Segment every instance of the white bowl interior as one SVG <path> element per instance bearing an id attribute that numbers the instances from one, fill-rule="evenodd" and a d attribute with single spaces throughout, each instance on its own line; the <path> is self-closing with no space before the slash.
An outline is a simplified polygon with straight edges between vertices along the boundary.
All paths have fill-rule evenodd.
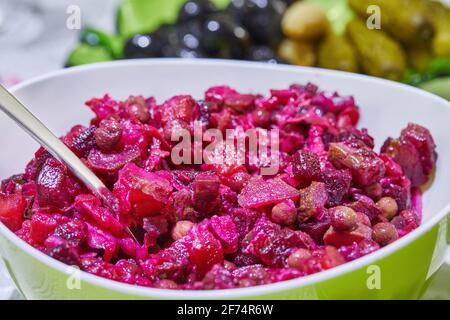
<path id="1" fill-rule="evenodd" d="M 155 96 L 159 102 L 176 94 L 190 94 L 200 99 L 206 89 L 214 85 L 227 84 L 239 90 L 268 94 L 271 88 L 284 88 L 293 83 L 314 82 L 323 90 L 337 91 L 343 95 L 354 95 L 362 112 L 361 127 L 367 127 L 376 140 L 378 149 L 388 136 L 397 137 L 408 122 L 416 122 L 430 129 L 435 139 L 439 154 L 437 174 L 433 184 L 424 197 L 424 219 L 428 219 L 441 210 L 450 202 L 450 194 L 447 190 L 450 179 L 450 170 L 445 170 L 444 164 L 450 164 L 450 148 L 448 140 L 450 136 L 450 110 L 449 103 L 425 92 L 395 83 L 362 76 L 324 70 L 284 66 L 280 67 L 250 63 L 217 62 L 196 60 L 191 61 L 167 60 L 128 61 L 117 63 L 109 63 L 78 68 L 47 76 L 18 86 L 14 90 L 17 96 L 42 120 L 56 133 L 61 135 L 67 132 L 75 124 L 87 124 L 92 114 L 83 103 L 93 97 L 100 97 L 106 93 L 110 94 L 113 98 L 122 99 L 130 95 Z M 0 144 L 2 151 L 0 162 L 0 180 L 21 171 L 39 146 L 18 127 L 4 115 L 0 113 Z"/>

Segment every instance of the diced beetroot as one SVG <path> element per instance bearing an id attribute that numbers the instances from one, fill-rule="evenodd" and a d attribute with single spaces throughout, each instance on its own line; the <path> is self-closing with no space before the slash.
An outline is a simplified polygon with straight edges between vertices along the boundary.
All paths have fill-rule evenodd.
<path id="1" fill-rule="evenodd" d="M 152 255 L 140 265 L 146 276 L 150 279 L 168 279 L 176 281 L 186 278 L 192 270 L 191 264 L 189 260 L 189 247 L 184 238 L 174 242 L 169 248 L 161 250 L 156 254 Z"/>
<path id="2" fill-rule="evenodd" d="M 305 275 L 305 273 L 299 270 L 292 268 L 269 268 L 268 271 L 271 276 L 271 281 L 276 282 L 284 281 L 297 278 Z"/>
<path id="3" fill-rule="evenodd" d="M 176 96 L 164 102 L 162 112 L 163 112 L 162 117 L 162 123 L 164 124 L 170 121 L 175 120 L 180 120 L 189 123 L 193 120 L 194 114 L 194 110 L 196 105 L 196 101 L 190 96 Z"/>
<path id="4" fill-rule="evenodd" d="M 385 172 L 384 162 L 370 149 L 362 142 L 358 140 L 352 140 L 354 141 L 349 141 L 337 143 L 331 143 L 329 149 L 328 158 L 338 169 L 345 168 L 349 169 L 355 182 L 359 186 L 365 186 L 373 184 L 383 177 Z"/>
<path id="5" fill-rule="evenodd" d="M 306 142 L 307 149 L 312 152 L 319 154 L 323 152 L 325 149 L 325 145 L 323 140 L 324 130 L 322 126 L 314 125 L 309 129 L 308 136 Z"/>
<path id="6" fill-rule="evenodd" d="M 394 225 L 398 232 L 398 235 L 401 237 L 411 232 L 417 228 L 418 226 L 418 222 L 417 224 L 416 219 L 411 219 L 411 217 L 406 217 L 402 215 L 400 215 L 395 217 L 390 221 Z"/>
<path id="7" fill-rule="evenodd" d="M 100 206 L 100 201 L 92 195 L 80 195 L 75 200 L 75 209 L 79 211 L 85 218 L 94 223 L 99 227 L 111 232 L 114 236 L 119 237 L 123 237 L 125 234 L 124 227 L 107 209 Z"/>
<path id="8" fill-rule="evenodd" d="M 217 210 L 220 203 L 219 193 L 220 183 L 219 177 L 215 175 L 201 174 L 197 176 L 192 184 L 194 205 L 195 209 L 200 212 L 207 214 L 213 213 Z"/>
<path id="9" fill-rule="evenodd" d="M 237 208 L 232 211 L 232 218 L 236 227 L 240 240 L 251 230 L 256 222 L 261 216 L 260 212 L 248 209 Z"/>
<path id="10" fill-rule="evenodd" d="M 141 155 L 139 149 L 135 146 L 126 146 L 124 150 L 120 153 L 112 153 L 108 154 L 94 148 L 89 154 L 87 160 L 88 160 L 88 164 L 96 173 L 109 175 L 115 173 L 119 170 L 123 168 L 127 163 L 131 163 L 139 160 Z"/>
<path id="11" fill-rule="evenodd" d="M 354 106 L 352 106 L 345 109 L 341 112 L 339 113 L 337 121 L 337 127 L 340 128 L 348 128 L 356 125 L 359 121 L 360 116 L 358 107 Z"/>
<path id="12" fill-rule="evenodd" d="M 154 173 L 148 172 L 138 167 L 134 164 L 130 163 L 120 171 L 119 178 L 114 187 L 114 193 L 119 200 L 122 211 L 128 211 L 132 209 L 135 214 L 140 217 L 153 215 L 160 212 L 164 204 L 168 202 L 172 189 L 170 181 Z"/>
<path id="13" fill-rule="evenodd" d="M 420 159 L 424 170 L 425 175 L 430 175 L 435 167 L 436 162 L 437 158 L 436 147 L 432 136 L 429 130 L 417 124 L 409 123 L 407 128 L 403 129 L 401 133 L 401 138 L 410 142 L 415 146 L 418 151 L 420 155 Z"/>
<path id="14" fill-rule="evenodd" d="M 329 112 L 338 113 L 347 108 L 355 107 L 355 102 L 353 96 L 340 96 L 336 93 L 319 92 L 317 95 L 315 91 L 312 100 L 312 104 L 322 107 L 325 111 Z"/>
<path id="15" fill-rule="evenodd" d="M 36 243 L 43 243 L 49 235 L 51 233 L 55 230 L 58 225 L 62 223 L 62 220 L 68 220 L 68 218 L 63 216 L 59 216 L 59 220 L 57 215 L 54 215 L 42 213 L 35 213 L 32 217 L 31 223 L 30 236 Z"/>
<path id="16" fill-rule="evenodd" d="M 230 109 L 223 109 L 222 111 L 215 113 L 212 114 L 210 118 L 210 123 L 212 127 L 216 128 L 222 132 L 225 132 L 226 129 L 231 129 L 234 127 L 233 120 L 234 116 L 234 112 Z"/>
<path id="17" fill-rule="evenodd" d="M 291 131 L 287 132 L 283 130 L 281 131 L 280 132 L 280 151 L 286 153 L 290 155 L 294 153 L 299 147 L 304 145 L 305 139 L 302 133 L 297 132 L 295 131 Z"/>
<path id="18" fill-rule="evenodd" d="M 307 274 L 311 274 L 326 270 L 345 263 L 345 259 L 334 246 L 326 246 L 312 251 L 311 257 L 304 259 L 300 265 L 300 270 Z"/>
<path id="19" fill-rule="evenodd" d="M 241 267 L 245 266 L 249 266 L 262 263 L 262 261 L 257 257 L 249 253 L 243 252 L 241 249 L 237 254 L 233 256 L 232 262 L 238 266 Z"/>
<path id="20" fill-rule="evenodd" d="M 278 101 L 283 104 L 287 104 L 288 102 L 291 98 L 295 98 L 298 96 L 298 92 L 295 90 L 290 88 L 288 89 L 271 89 L 270 92 L 272 97 L 274 97 L 278 98 Z"/>
<path id="21" fill-rule="evenodd" d="M 268 268 L 263 267 L 262 265 L 256 264 L 252 265 L 239 268 L 232 272 L 232 273 L 236 280 L 239 287 L 246 287 L 258 285 L 266 284 L 271 282 L 271 275 L 268 271 Z"/>
<path id="22" fill-rule="evenodd" d="M 252 108 L 254 104 L 255 96 L 254 96 L 250 94 L 228 94 L 225 98 L 224 102 L 225 106 L 226 106 L 235 110 L 239 112 L 245 112 Z"/>
<path id="23" fill-rule="evenodd" d="M 50 157 L 44 164 L 37 178 L 37 187 L 38 197 L 37 199 L 41 207 L 48 207 L 63 208 L 69 206 L 71 201 L 71 197 L 68 191 L 68 185 L 67 168 L 55 159 Z"/>
<path id="24" fill-rule="evenodd" d="M 326 246 L 323 251 L 323 254 L 321 258 L 321 265 L 322 265 L 324 269 L 329 269 L 331 268 L 342 264 L 345 263 L 345 260 L 335 247 L 331 246 Z"/>
<path id="25" fill-rule="evenodd" d="M 246 238 L 248 241 L 248 245 L 245 249 L 245 251 L 260 258 L 264 263 L 270 266 L 281 267 L 286 263 L 286 259 L 295 248 L 315 248 L 315 243 L 307 234 L 300 231 L 296 231 L 286 228 L 282 228 L 278 225 L 271 222 L 265 218 L 260 218 L 257 222 Z"/>
<path id="26" fill-rule="evenodd" d="M 168 234 L 168 224 L 166 219 L 162 216 L 156 216 L 152 217 L 147 217 L 143 219 L 143 229 L 147 232 L 145 235 L 145 244 L 147 247 L 151 247 L 155 245 L 158 238 L 164 234 Z"/>
<path id="27" fill-rule="evenodd" d="M 87 228 L 85 223 L 79 219 L 75 219 L 59 225 L 54 231 L 54 235 L 66 240 L 68 244 L 72 246 L 77 247 L 86 239 L 87 235 Z"/>
<path id="28" fill-rule="evenodd" d="M 223 249 L 224 254 L 230 254 L 236 252 L 238 248 L 238 234 L 236 230 L 235 224 L 230 216 L 213 216 L 210 221 L 210 226 L 211 230 L 214 235 L 221 242 Z"/>
<path id="29" fill-rule="evenodd" d="M 237 91 L 234 90 L 227 86 L 217 86 L 209 89 L 205 92 L 205 100 L 211 102 L 219 103 L 219 104 L 223 103 L 225 99 L 228 95 L 237 94 Z"/>
<path id="30" fill-rule="evenodd" d="M 261 108 L 258 108 L 253 111 L 251 115 L 250 119 L 252 123 L 255 127 L 265 128 L 270 125 L 271 119 L 271 115 L 269 111 Z"/>
<path id="31" fill-rule="evenodd" d="M 108 118 L 116 112 L 118 111 L 118 107 L 119 105 L 117 101 L 113 100 L 110 96 L 106 95 L 103 98 L 99 99 L 91 99 L 90 101 L 86 102 L 86 105 L 95 113 L 97 117 L 97 121 L 103 120 Z"/>
<path id="32" fill-rule="evenodd" d="M 300 84 L 293 84 L 288 87 L 292 90 L 293 90 L 297 91 L 300 94 L 307 95 L 305 96 L 310 98 L 310 97 L 315 95 L 318 94 L 318 86 L 312 83 L 309 82 L 304 85 Z"/>
<path id="33" fill-rule="evenodd" d="M 414 229 L 418 227 L 420 223 L 420 217 L 418 213 L 415 210 L 411 209 L 406 209 L 408 210 L 404 210 L 398 215 L 403 218 L 404 218 L 409 225 L 411 229 Z"/>
<path id="34" fill-rule="evenodd" d="M 82 126 L 75 126 L 63 139 L 64 143 L 80 158 L 84 158 L 88 155 L 92 148 L 94 148 L 96 144 L 95 142 L 94 135 L 96 128 L 95 126 L 91 126 L 86 128 Z"/>
<path id="35" fill-rule="evenodd" d="M 321 171 L 321 181 L 325 183 L 326 189 L 328 193 L 328 200 L 327 205 L 331 207 L 339 205 L 348 193 L 350 188 L 352 177 L 348 170 L 338 170 L 327 168 Z"/>
<path id="36" fill-rule="evenodd" d="M 209 272 L 208 271 L 202 281 L 204 285 L 204 289 L 208 290 L 217 289 L 228 289 L 236 287 L 235 280 L 231 272 L 224 267 L 216 263 Z"/>
<path id="37" fill-rule="evenodd" d="M 136 263 L 132 258 L 127 260 L 123 259 L 117 262 L 114 267 L 114 279 L 122 282 L 130 284 L 134 284 L 142 286 L 150 286 L 152 282 L 146 279 L 140 267 Z"/>
<path id="38" fill-rule="evenodd" d="M 299 192 L 295 189 L 280 179 L 263 180 L 261 177 L 256 177 L 251 179 L 243 189 L 238 198 L 239 205 L 245 208 L 255 208 L 270 204 L 275 204 L 287 199 L 296 200 L 299 198 Z"/>
<path id="39" fill-rule="evenodd" d="M 403 176 L 397 179 L 387 178 L 382 178 L 381 183 L 383 190 L 383 196 L 391 197 L 396 201 L 399 210 L 404 210 L 410 207 L 411 203 L 411 183 L 409 179 Z"/>
<path id="40" fill-rule="evenodd" d="M 95 249 L 100 249 L 104 251 L 103 256 L 104 260 L 108 262 L 116 255 L 119 245 L 117 239 L 112 235 L 107 232 L 100 229 L 88 223 L 87 224 L 87 232 L 88 234 L 87 239 L 87 243 L 90 248 Z"/>
<path id="41" fill-rule="evenodd" d="M 413 144 L 406 140 L 387 139 L 382 148 L 382 152 L 386 153 L 389 156 L 396 162 L 400 165 L 402 169 L 405 174 L 411 181 L 414 186 L 418 186 L 426 182 L 427 178 L 425 174 L 424 170 L 420 161 L 420 157 L 419 153 Z"/>
<path id="42" fill-rule="evenodd" d="M 114 275 L 114 265 L 104 261 L 100 258 L 89 256 L 85 257 L 81 257 L 81 269 L 92 274 L 100 276 L 109 279 L 113 279 Z"/>
<path id="43" fill-rule="evenodd" d="M 403 171 L 400 165 L 397 163 L 390 157 L 386 154 L 382 153 L 381 155 L 380 153 L 380 158 L 384 161 L 386 170 L 386 177 L 388 177 L 399 178 L 403 176 Z"/>
<path id="44" fill-rule="evenodd" d="M 309 185 L 313 181 L 318 181 L 320 177 L 320 162 L 318 156 L 314 153 L 307 151 L 299 150 L 293 155 L 292 160 L 292 171 L 295 179 L 299 181 L 301 187 L 305 187 Z"/>
<path id="45" fill-rule="evenodd" d="M 373 149 L 375 145 L 373 137 L 369 135 L 367 129 L 361 129 L 361 130 L 354 128 L 350 128 L 349 130 L 340 132 L 338 137 L 338 141 L 340 142 L 345 141 L 356 140 L 354 139 L 364 142 L 365 145 L 371 149 Z"/>
<path id="46" fill-rule="evenodd" d="M 222 181 L 220 182 L 230 187 L 233 191 L 237 192 L 241 192 L 243 188 L 247 183 L 251 177 L 247 172 L 245 169 L 242 170 L 232 174 L 230 177 L 224 177 Z"/>
<path id="47" fill-rule="evenodd" d="M 381 212 L 378 208 L 373 200 L 366 196 L 359 196 L 357 200 L 347 205 L 351 208 L 357 212 L 363 213 L 363 214 L 367 216 L 370 220 L 371 221 L 377 217 L 381 214 Z"/>
<path id="48" fill-rule="evenodd" d="M 385 142 L 381 150 L 381 151 L 389 156 L 402 167 L 404 173 L 411 181 L 413 187 L 422 185 L 428 180 L 430 175 L 435 167 L 437 157 L 435 144 L 431 135 L 427 129 L 415 124 L 409 124 L 408 127 L 402 130 L 400 138 L 396 139 L 388 138 Z"/>
<path id="49" fill-rule="evenodd" d="M 15 232 L 20 229 L 24 220 L 23 216 L 27 205 L 26 199 L 19 194 L 4 195 L 0 193 L 0 221 L 10 229 Z"/>
<path id="50" fill-rule="evenodd" d="M 228 187 L 221 185 L 220 190 L 220 200 L 221 198 L 220 213 L 222 215 L 231 215 L 234 208 L 238 207 L 238 195 Z"/>
<path id="51" fill-rule="evenodd" d="M 52 155 L 42 147 L 36 151 L 34 159 L 33 159 L 28 163 L 26 168 L 25 171 L 24 178 L 28 180 L 36 180 L 38 175 L 40 172 L 44 164 L 47 160 L 48 159 L 52 157 Z"/>
<path id="52" fill-rule="evenodd" d="M 77 252 L 73 248 L 68 245 L 64 243 L 64 244 L 59 245 L 48 250 L 47 254 L 51 257 L 71 266 L 81 267 L 82 264 L 79 256 Z"/>
<path id="53" fill-rule="evenodd" d="M 370 227 L 362 224 L 359 224 L 356 230 L 344 232 L 335 231 L 332 227 L 326 232 L 324 236 L 324 240 L 325 244 L 334 245 L 332 246 L 338 247 L 350 245 L 354 242 L 358 243 L 363 240 L 370 240 L 372 235 L 372 231 Z"/>
<path id="54" fill-rule="evenodd" d="M 26 183 L 23 173 L 18 175 L 14 175 L 9 178 L 2 181 L 1 180 L 1 185 L 0 192 L 4 193 L 5 194 L 12 194 L 21 189 L 22 185 Z"/>
<path id="55" fill-rule="evenodd" d="M 197 215 L 193 207 L 193 200 L 192 191 L 186 188 L 182 189 L 171 194 L 167 203 L 163 209 L 163 211 L 170 221 L 174 222 L 174 223 L 180 220 L 190 220 L 194 221 L 194 217 Z"/>
<path id="56" fill-rule="evenodd" d="M 148 249 L 142 248 L 140 246 L 134 239 L 130 238 L 123 238 L 119 240 L 119 242 L 120 250 L 125 254 L 129 256 L 140 260 L 144 260 L 148 258 Z M 145 254 L 143 250 L 147 251 Z"/>
<path id="57" fill-rule="evenodd" d="M 130 149 L 137 147 L 140 152 L 140 155 L 144 157 L 148 155 L 148 149 L 154 137 L 154 133 L 152 131 L 151 126 L 146 125 L 141 123 L 137 121 L 133 121 L 128 119 L 124 119 L 120 121 L 120 125 L 122 132 L 118 146 L 124 146 L 126 150 L 126 145 Z"/>
<path id="58" fill-rule="evenodd" d="M 211 269 L 213 265 L 223 263 L 223 255 L 222 246 L 220 242 L 208 231 L 200 226 L 197 225 L 192 228 L 187 237 L 187 241 L 190 241 L 189 259 L 194 266 L 196 267 L 196 271 L 199 278 L 201 278 Z"/>
<path id="59" fill-rule="evenodd" d="M 355 242 L 350 245 L 340 247 L 338 251 L 342 254 L 346 261 L 352 261 L 356 259 L 366 255 L 380 249 L 380 247 L 377 243 L 372 240 L 363 240 L 358 243 Z"/>
<path id="60" fill-rule="evenodd" d="M 316 220 L 314 219 L 310 221 L 302 223 L 299 224 L 299 230 L 300 230 L 310 235 L 311 237 L 316 243 L 321 244 L 323 243 L 323 237 L 325 233 L 330 227 L 330 220 L 327 214 L 325 214 L 320 220 Z"/>

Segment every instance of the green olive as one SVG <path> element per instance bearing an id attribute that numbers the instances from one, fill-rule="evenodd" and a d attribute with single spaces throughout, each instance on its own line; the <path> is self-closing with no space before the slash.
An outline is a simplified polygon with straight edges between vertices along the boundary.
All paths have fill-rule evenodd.
<path id="1" fill-rule="evenodd" d="M 292 64 L 304 66 L 314 66 L 316 62 L 316 56 L 313 44 L 306 42 L 296 41 L 288 39 L 284 39 L 280 45 L 278 49 L 278 53 L 279 57 L 283 59 Z"/>
<path id="2" fill-rule="evenodd" d="M 296 2 L 287 9 L 282 19 L 282 23 L 281 23 L 283 32 L 286 36 L 292 39 L 307 41 L 320 39 L 325 34 L 328 23 L 325 10 L 321 7 L 313 3 L 305 2 Z"/>

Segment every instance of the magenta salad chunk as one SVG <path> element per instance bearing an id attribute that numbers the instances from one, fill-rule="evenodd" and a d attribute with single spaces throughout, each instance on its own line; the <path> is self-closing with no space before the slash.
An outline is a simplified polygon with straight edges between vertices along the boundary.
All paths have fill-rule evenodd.
<path id="1" fill-rule="evenodd" d="M 165 289 L 194 290 L 229 289 L 268 284 L 306 276 L 352 261 L 390 244 L 419 227 L 422 215 L 422 187 L 432 181 L 437 161 L 436 146 L 429 130 L 411 122 L 396 137 L 388 137 L 380 150 L 376 150 L 374 140 L 367 129 L 357 127 L 361 111 L 353 97 L 322 91 L 312 83 L 271 91 L 269 96 L 253 93 L 242 93 L 228 86 L 217 86 L 209 89 L 197 100 L 189 95 L 179 95 L 158 103 L 153 97 L 131 96 L 123 102 L 106 95 L 86 102 L 95 115 L 90 124 L 75 126 L 61 139 L 112 191 L 111 204 L 106 207 L 63 165 L 41 147 L 22 173 L 3 180 L 0 191 L 0 221 L 25 242 L 55 259 L 95 275 L 127 284 Z"/>

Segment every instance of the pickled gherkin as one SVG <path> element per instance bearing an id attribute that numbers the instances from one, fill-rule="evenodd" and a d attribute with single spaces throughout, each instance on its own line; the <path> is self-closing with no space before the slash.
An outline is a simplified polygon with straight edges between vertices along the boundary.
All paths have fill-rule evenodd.
<path id="1" fill-rule="evenodd" d="M 358 55 L 358 59 L 363 71 L 370 75 L 381 77 L 393 80 L 399 80 L 403 77 L 406 67 L 406 55 L 401 45 L 388 35 L 380 30 L 372 30 L 368 29 L 365 23 L 358 19 L 354 19 L 347 25 L 347 34 L 354 45 Z"/>
<path id="2" fill-rule="evenodd" d="M 332 32 L 330 32 L 319 46 L 318 51 L 318 63 L 319 67 L 323 68 L 339 70 L 351 72 L 358 72 L 358 65 L 357 58 L 355 50 L 353 46 L 345 36 L 338 35 Z"/>
<path id="3" fill-rule="evenodd" d="M 445 57 L 450 57 L 450 9 L 442 4 L 437 2 L 428 1 L 426 2 L 427 14 L 429 20 L 432 24 L 434 29 L 434 36 L 432 40 L 432 45 L 434 54 L 438 56 Z"/>
<path id="4" fill-rule="evenodd" d="M 385 31 L 403 43 L 410 44 L 424 41 L 430 38 L 433 32 L 432 28 L 427 17 L 425 5 L 429 0 L 348 0 L 351 7 L 359 16 L 365 18 L 369 15 L 367 12 L 369 6 L 375 5 L 380 8 L 381 18 L 381 29 Z"/>

